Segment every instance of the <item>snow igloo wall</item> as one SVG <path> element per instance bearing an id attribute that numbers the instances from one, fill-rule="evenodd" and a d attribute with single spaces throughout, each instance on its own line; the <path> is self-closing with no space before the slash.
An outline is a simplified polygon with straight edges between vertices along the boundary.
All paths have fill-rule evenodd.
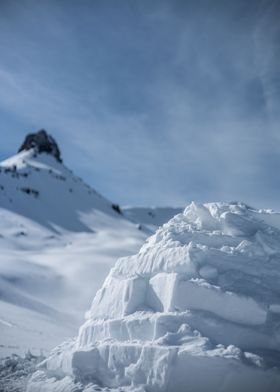
<path id="1" fill-rule="evenodd" d="M 240 203 L 211 203 L 203 205 L 192 203 L 183 212 L 172 219 L 147 240 L 137 255 L 119 259 L 95 297 L 85 323 L 80 329 L 77 339 L 57 347 L 33 376 L 29 384 L 28 391 L 68 391 L 123 390 L 154 392 L 247 391 L 280 391 L 280 214 L 269 210 L 256 210 Z"/>

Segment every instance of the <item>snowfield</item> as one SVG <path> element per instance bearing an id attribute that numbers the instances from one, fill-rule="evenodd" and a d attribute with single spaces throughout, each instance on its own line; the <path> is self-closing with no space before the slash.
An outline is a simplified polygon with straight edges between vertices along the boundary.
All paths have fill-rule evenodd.
<path id="1" fill-rule="evenodd" d="M 71 172 L 67 167 L 50 154 L 37 152 L 35 148 L 19 153 L 7 160 L 0 163 L 0 340 L 0 358 L 14 353 L 23 355 L 30 350 L 34 354 L 48 354 L 50 350 L 62 341 L 76 335 L 92 298 L 118 257 L 136 253 L 146 238 L 148 230 L 144 226 L 139 230 L 139 224 L 128 220 L 114 208 L 112 203 L 99 194 Z"/>
<path id="2" fill-rule="evenodd" d="M 211 203 L 203 205 L 192 203 L 182 213 L 177 215 L 150 237 L 136 255 L 120 258 L 112 269 L 94 298 L 90 311 L 76 338 L 57 347 L 33 375 L 28 385 L 28 392 L 67 391 L 127 391 L 166 392 L 239 391 L 279 392 L 280 385 L 280 214 L 269 210 L 256 210 L 242 203 Z"/>

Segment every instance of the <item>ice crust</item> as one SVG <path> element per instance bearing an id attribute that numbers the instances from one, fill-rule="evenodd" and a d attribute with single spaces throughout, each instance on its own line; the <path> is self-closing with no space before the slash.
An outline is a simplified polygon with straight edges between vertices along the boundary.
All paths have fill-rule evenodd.
<path id="1" fill-rule="evenodd" d="M 216 391 L 280 391 L 280 214 L 269 210 L 256 210 L 241 203 L 217 203 L 201 204 L 191 203 L 183 212 L 172 219 L 147 240 L 137 255 L 119 259 L 95 297 L 85 323 L 80 329 L 77 339 L 56 349 L 30 381 L 28 391 L 59 391 L 70 390 L 69 384 L 74 391 L 116 390 L 147 391 Z"/>

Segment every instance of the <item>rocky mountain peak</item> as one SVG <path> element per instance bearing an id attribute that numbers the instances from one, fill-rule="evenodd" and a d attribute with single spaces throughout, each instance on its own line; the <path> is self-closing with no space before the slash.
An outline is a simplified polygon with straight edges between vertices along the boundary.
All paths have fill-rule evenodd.
<path id="1" fill-rule="evenodd" d="M 36 150 L 36 152 L 40 153 L 44 152 L 49 154 L 55 157 L 57 161 L 62 162 L 60 150 L 54 138 L 50 135 L 43 129 L 41 130 L 40 130 L 36 133 L 31 133 L 26 136 L 24 141 L 18 151 L 19 152 L 26 150 L 32 149 L 32 148 Z"/>

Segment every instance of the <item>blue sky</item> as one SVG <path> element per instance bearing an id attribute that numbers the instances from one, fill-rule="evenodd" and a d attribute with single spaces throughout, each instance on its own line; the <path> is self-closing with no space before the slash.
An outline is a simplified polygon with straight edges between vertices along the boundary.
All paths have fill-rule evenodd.
<path id="1" fill-rule="evenodd" d="M 146 205 L 184 205 L 191 201 L 241 200 L 257 206 L 280 209 L 280 138 L 279 121 L 280 87 L 280 3 L 276 0 L 210 1 L 82 0 L 41 0 L 0 0 L 0 95 L 1 135 L 0 158 L 4 159 L 14 153 L 21 143 L 26 133 L 44 128 L 55 137 L 59 144 L 66 164 L 95 188 L 112 200 L 121 204 Z"/>

